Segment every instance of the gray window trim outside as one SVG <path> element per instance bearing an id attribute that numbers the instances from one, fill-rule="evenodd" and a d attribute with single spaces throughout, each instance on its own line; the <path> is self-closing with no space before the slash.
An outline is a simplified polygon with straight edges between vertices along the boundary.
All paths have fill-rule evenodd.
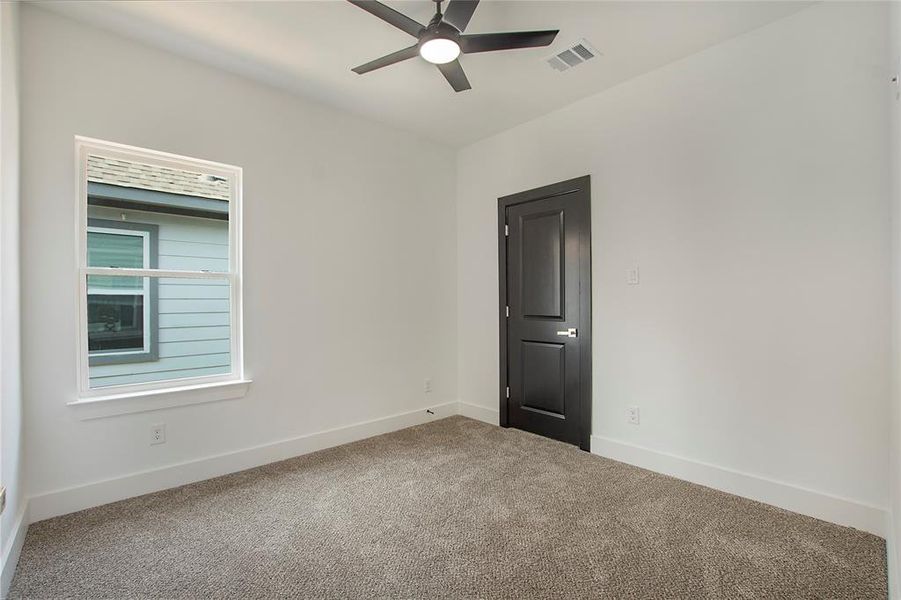
<path id="1" fill-rule="evenodd" d="M 111 354 L 100 356 L 89 356 L 89 366 L 159 361 L 158 337 L 158 278 L 151 277 L 149 283 L 149 321 L 147 325 L 149 337 L 149 351 L 139 353 L 131 352 L 119 355 Z M 136 231 L 147 232 L 149 239 L 149 268 L 154 269 L 158 268 L 159 226 L 154 224 L 119 221 L 103 219 L 88 218 L 88 227 L 98 227 Z"/>
<path id="2" fill-rule="evenodd" d="M 121 208 L 224 220 L 228 220 L 229 202 L 224 200 L 128 187 L 96 182 L 88 182 L 88 205 Z"/>

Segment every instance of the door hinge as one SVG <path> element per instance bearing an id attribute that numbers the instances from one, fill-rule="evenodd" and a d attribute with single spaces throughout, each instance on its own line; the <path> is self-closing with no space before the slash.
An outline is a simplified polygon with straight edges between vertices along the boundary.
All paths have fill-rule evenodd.
<path id="1" fill-rule="evenodd" d="M 510 316 L 510 307 L 508 306 L 506 306 L 506 317 L 509 318 Z"/>
<path id="2" fill-rule="evenodd" d="M 508 385 L 505 392 L 507 400 L 508 399 L 510 398 L 510 389 Z"/>
<path id="3" fill-rule="evenodd" d="M 505 236 L 509 236 L 509 227 L 506 223 L 505 226 Z"/>

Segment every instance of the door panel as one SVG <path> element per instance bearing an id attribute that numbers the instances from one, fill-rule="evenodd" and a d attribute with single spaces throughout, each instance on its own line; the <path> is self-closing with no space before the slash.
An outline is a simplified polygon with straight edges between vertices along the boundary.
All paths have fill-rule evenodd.
<path id="1" fill-rule="evenodd" d="M 558 210 L 553 212 L 534 215 L 526 214 L 520 216 L 520 249 L 519 253 L 522 282 L 520 294 L 523 315 L 529 317 L 562 318 L 563 278 L 563 210 Z"/>
<path id="2" fill-rule="evenodd" d="M 499 199 L 499 214 L 506 225 L 501 246 L 502 337 L 501 342 L 501 380 L 505 382 L 501 404 L 501 425 L 516 427 L 587 448 L 590 423 L 590 196 L 587 177 Z"/>
<path id="3" fill-rule="evenodd" d="M 539 410 L 565 418 L 564 388 L 565 362 L 565 345 L 539 342 L 523 341 L 521 350 L 522 372 L 521 408 Z"/>

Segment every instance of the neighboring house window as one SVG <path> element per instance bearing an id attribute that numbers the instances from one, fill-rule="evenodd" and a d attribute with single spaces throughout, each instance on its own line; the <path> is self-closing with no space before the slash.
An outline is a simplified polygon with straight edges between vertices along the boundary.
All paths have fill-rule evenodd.
<path id="1" fill-rule="evenodd" d="M 157 280 L 153 278 L 96 277 L 89 278 L 87 294 L 87 325 L 89 364 L 94 365 L 153 361 L 157 360 Z M 89 218 L 87 232 L 87 267 L 157 269 L 158 235 L 159 226 L 154 224 L 124 222 Z"/>
<path id="2" fill-rule="evenodd" d="M 241 326 L 240 196 L 241 174 L 240 168 L 99 141 L 77 138 L 77 150 L 80 168 L 79 211 L 79 250 L 80 396 L 86 398 L 180 388 L 209 383 L 243 381 Z"/>

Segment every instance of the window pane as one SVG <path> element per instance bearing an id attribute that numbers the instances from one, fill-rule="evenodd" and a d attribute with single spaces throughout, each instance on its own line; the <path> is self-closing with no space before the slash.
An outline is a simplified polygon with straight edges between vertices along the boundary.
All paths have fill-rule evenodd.
<path id="1" fill-rule="evenodd" d="M 144 277 L 103 276 L 88 276 L 87 319 L 89 361 L 90 365 L 141 361 L 150 358 L 153 341 L 150 328 L 155 321 L 157 283 L 152 278 Z"/>
<path id="2" fill-rule="evenodd" d="M 154 260 L 156 267 L 163 270 L 228 272 L 229 268 L 229 240 L 227 220 L 195 217 L 181 215 L 119 209 L 97 206 L 88 206 L 88 217 L 106 222 L 115 219 L 121 220 L 124 215 L 127 222 L 137 226 L 157 226 L 159 239 Z"/>
<path id="3" fill-rule="evenodd" d="M 87 236 L 88 248 L 88 267 L 144 268 L 144 239 L 143 235 L 106 233 L 94 231 L 89 231 Z"/>
<path id="4" fill-rule="evenodd" d="M 88 294 L 89 327 L 126 330 L 126 318 L 131 317 L 131 346 L 107 349 L 100 358 L 90 362 L 90 387 L 95 388 L 226 374 L 231 372 L 230 284 L 227 279 L 198 279 L 142 277 L 142 294 Z M 144 347 L 137 347 L 138 337 L 135 323 L 143 322 Z M 105 279 L 134 279 L 126 277 L 113 276 Z M 103 318 L 91 314 L 91 310 L 104 314 Z M 97 278 L 89 276 L 89 288 Z M 117 309 L 126 306 L 132 308 L 131 312 Z M 109 356 L 119 352 L 118 360 Z M 93 350 L 90 357 L 98 356 Z"/>
<path id="5" fill-rule="evenodd" d="M 88 294 L 88 336 L 89 352 L 96 353 L 115 351 L 144 351 L 144 295 L 116 295 Z"/>
<path id="6" fill-rule="evenodd" d="M 143 268 L 147 266 L 145 262 L 145 240 L 143 236 L 131 234 L 127 235 L 89 231 L 87 235 L 88 253 L 88 267 Z M 142 285 L 140 279 L 135 277 L 92 277 L 89 283 L 99 289 L 140 289 Z"/>
<path id="7" fill-rule="evenodd" d="M 151 267 L 166 270 L 185 270 L 223 272 L 229 271 L 229 206 L 231 191 L 229 182 L 222 178 L 199 172 L 161 167 L 134 162 L 91 155 L 88 159 L 88 219 L 134 227 L 149 226 L 158 231 L 159 243 L 152 251 L 154 255 Z M 108 252 L 102 257 L 107 261 L 117 259 Z M 91 264 L 89 256 L 89 266 L 108 266 Z"/>

